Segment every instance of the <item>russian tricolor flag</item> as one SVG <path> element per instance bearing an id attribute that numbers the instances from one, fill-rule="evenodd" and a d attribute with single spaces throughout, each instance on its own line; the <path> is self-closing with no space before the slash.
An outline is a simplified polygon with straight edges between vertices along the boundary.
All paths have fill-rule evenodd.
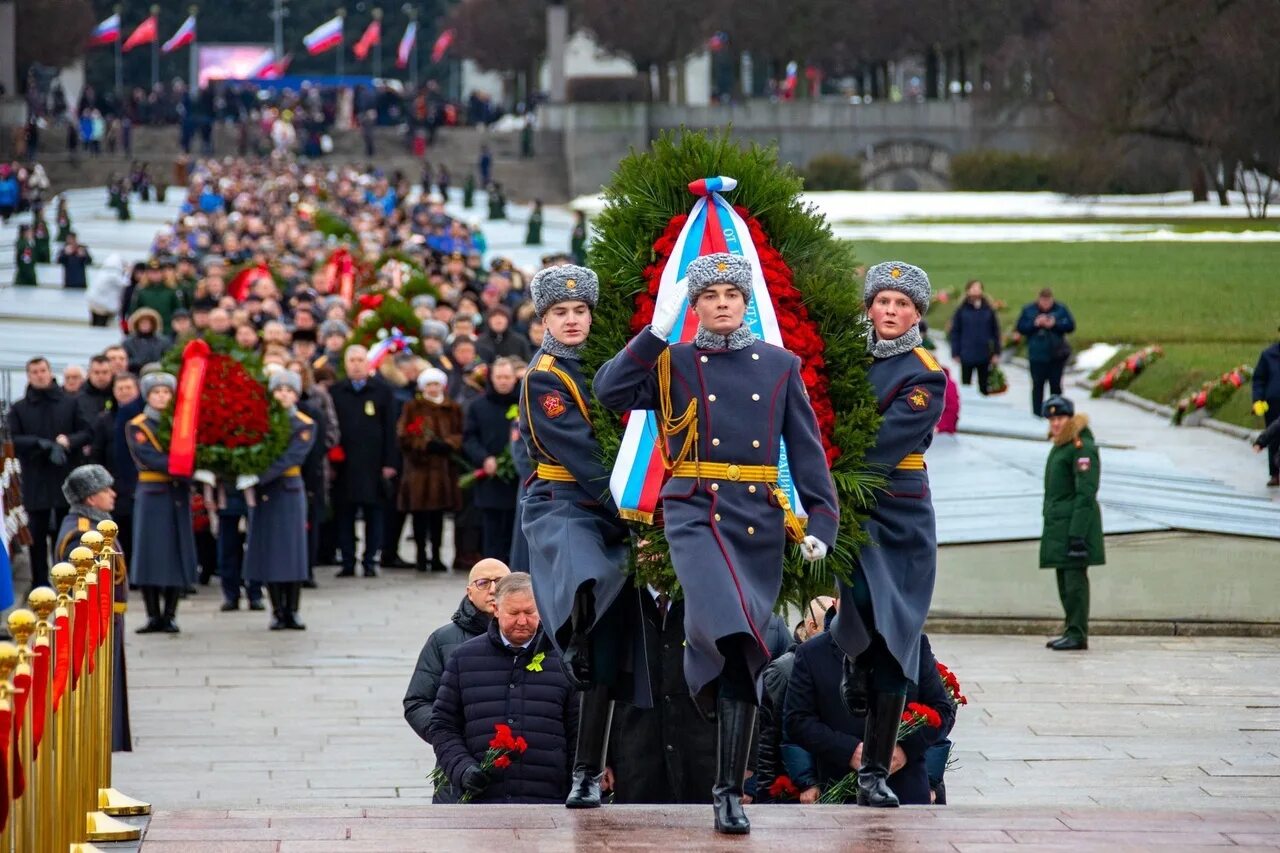
<path id="1" fill-rule="evenodd" d="M 121 32 L 121 18 L 119 14 L 114 14 L 98 24 L 92 32 L 89 38 L 88 46 L 98 46 L 113 43 L 119 40 Z"/>
<path id="2" fill-rule="evenodd" d="M 316 28 L 304 37 L 304 45 L 310 55 L 319 55 L 343 43 L 343 16 L 336 16 Z"/>
<path id="3" fill-rule="evenodd" d="M 170 53 L 194 42 L 196 37 L 196 17 L 192 14 L 183 23 L 171 38 L 164 43 L 161 48 L 162 53 Z"/>
<path id="4" fill-rule="evenodd" d="M 15 602 L 10 554 L 10 544 L 9 517 L 4 504 L 4 493 L 9 484 L 10 477 L 16 476 L 17 466 L 16 460 L 7 460 L 0 456 L 0 509 L 0 609 L 7 609 L 13 606 Z M 22 519 L 15 516 L 15 522 L 22 524 Z"/>
<path id="5" fill-rule="evenodd" d="M 399 43 L 397 51 L 397 67 L 402 69 L 408 66 L 412 50 L 416 41 L 416 35 L 417 25 L 416 21 L 410 21 Z"/>

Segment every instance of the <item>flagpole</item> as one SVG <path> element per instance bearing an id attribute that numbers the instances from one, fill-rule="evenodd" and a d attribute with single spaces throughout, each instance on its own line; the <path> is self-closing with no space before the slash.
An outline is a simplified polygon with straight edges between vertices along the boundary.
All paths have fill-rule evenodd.
<path id="1" fill-rule="evenodd" d="M 115 42 L 115 85 L 117 96 L 122 104 L 125 100 L 123 90 L 122 52 L 123 21 L 121 17 L 120 23 L 117 30 Z M 116 15 L 121 15 L 123 10 L 123 5 L 117 4 L 114 9 Z"/>
<path id="2" fill-rule="evenodd" d="M 159 70 L 160 42 L 158 26 L 158 17 L 160 10 L 159 4 L 150 6 L 151 16 L 156 19 L 157 25 L 155 36 L 152 41 L 152 58 L 151 67 L 152 72 L 151 76 L 152 88 L 154 89 L 159 81 Z"/>
<path id="3" fill-rule="evenodd" d="M 374 52 L 374 77 L 381 77 L 382 63 L 382 35 L 380 26 L 383 15 L 381 8 L 377 7 L 372 9 L 372 18 L 379 23 L 379 28 L 378 39 L 373 46 Z"/>
<path id="4" fill-rule="evenodd" d="M 340 31 L 341 37 L 336 54 L 336 73 L 340 78 L 343 74 L 343 65 L 345 45 L 345 9 L 340 7 L 337 11 L 336 16 L 340 21 L 341 27 Z"/>
<path id="5" fill-rule="evenodd" d="M 189 47 L 188 89 L 193 95 L 196 93 L 198 85 L 198 73 L 197 50 L 199 39 L 198 19 L 197 21 L 195 33 Z M 189 6 L 189 14 L 194 20 L 197 16 L 199 7 L 196 5 Z"/>

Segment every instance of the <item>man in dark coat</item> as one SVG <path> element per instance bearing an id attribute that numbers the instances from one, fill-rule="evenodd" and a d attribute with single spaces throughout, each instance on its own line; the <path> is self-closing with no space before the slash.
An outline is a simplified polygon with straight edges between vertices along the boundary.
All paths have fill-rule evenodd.
<path id="1" fill-rule="evenodd" d="M 488 385 L 484 395 L 473 400 L 465 409 L 462 450 L 469 462 L 485 473 L 471 488 L 472 504 L 481 516 L 483 556 L 503 560 L 508 559 L 510 554 L 517 490 L 515 479 L 499 470 L 499 457 L 506 457 L 515 424 L 519 395 L 514 364 L 508 360 L 500 359 L 491 367 Z"/>
<path id="2" fill-rule="evenodd" d="M 509 356 L 525 361 L 530 361 L 533 350 L 528 340 L 518 332 L 511 328 L 512 311 L 504 305 L 496 305 L 488 310 L 486 317 L 486 327 L 475 340 L 478 357 L 486 363 L 491 363 L 499 357 Z"/>
<path id="3" fill-rule="evenodd" d="M 858 804 L 894 808 L 899 802 L 887 783 L 897 730 L 911 679 L 919 668 L 919 640 L 931 602 L 936 574 L 936 527 L 924 457 L 941 416 L 948 379 L 939 364 L 922 345 L 919 323 L 930 302 L 931 290 L 927 275 L 918 267 L 894 261 L 876 265 L 866 272 L 864 300 L 872 328 L 868 330 L 868 348 L 873 358 L 868 374 L 882 418 L 875 444 L 866 454 L 866 463 L 888 480 L 862 525 L 871 541 L 858 554 L 850 584 L 840 583 L 841 603 L 830 632 L 846 656 L 843 693 L 853 716 L 866 716 L 866 743 L 858 773 Z"/>
<path id="4" fill-rule="evenodd" d="M 686 315 L 683 299 L 658 304 L 653 321 L 597 372 L 593 388 L 600 403 L 613 411 L 660 410 L 659 423 L 693 412 L 693 423 L 660 438 L 673 465 L 672 476 L 662 488 L 664 524 L 674 568 L 686 596 L 686 678 L 696 700 L 716 704 L 720 760 L 713 795 L 716 830 L 731 834 L 749 833 L 749 823 L 741 807 L 742 788 L 759 699 L 759 676 L 770 656 L 762 636 L 781 588 L 783 555 L 789 537 L 798 540 L 805 560 L 821 560 L 835 541 L 840 511 L 813 410 L 801 374 L 798 356 L 759 340 L 743 322 L 752 288 L 752 265 L 743 257 L 720 253 L 698 257 L 687 266 L 688 300 L 700 323 L 691 343 L 667 344 L 672 330 Z M 781 444 L 785 440 L 791 480 L 808 514 L 807 533 L 791 512 L 786 494 L 778 485 Z M 697 442 L 696 453 L 684 441 L 690 429 Z"/>
<path id="5" fill-rule="evenodd" d="M 117 498 L 109 471 L 101 465 L 85 464 L 73 470 L 62 485 L 63 494 L 69 505 L 69 511 L 60 528 L 55 556 L 58 561 L 67 561 L 72 550 L 80 545 L 83 534 L 91 530 L 98 530 L 99 523 L 112 520 L 112 512 Z M 128 585 L 123 562 L 117 562 L 113 574 L 113 617 L 114 621 L 112 711 L 112 752 L 131 751 L 131 738 L 127 694 L 126 664 L 123 644 L 124 614 L 127 609 Z M 118 540 L 113 545 L 118 561 L 124 560 Z"/>
<path id="6" fill-rule="evenodd" d="M 1089 599 L 1088 566 L 1105 564 L 1105 549 L 1100 507 L 1097 499 L 1101 470 L 1099 454 L 1085 414 L 1075 412 L 1072 401 L 1056 395 L 1045 402 L 1043 415 L 1048 419 L 1053 447 L 1046 461 L 1043 512 L 1044 524 L 1040 546 L 1040 568 L 1055 568 L 1059 593 L 1065 616 L 1063 634 L 1045 644 L 1055 651 L 1087 650 Z"/>
<path id="7" fill-rule="evenodd" d="M 798 646 L 785 701 L 785 739 L 807 751 L 815 757 L 819 784 L 824 790 L 862 766 L 867 748 L 867 727 L 872 718 L 854 717 L 843 703 L 839 688 L 844 654 L 831 633 L 824 633 Z M 930 746 L 947 735 L 954 724 L 956 711 L 939 676 L 927 637 L 919 637 L 919 667 L 909 692 L 912 699 L 936 711 L 941 721 L 938 727 L 923 725 L 899 741 L 896 737 L 900 720 L 895 718 L 888 784 L 902 804 L 930 805 L 930 788 L 925 756 Z"/>
<path id="8" fill-rule="evenodd" d="M 1252 380 L 1252 410 L 1255 415 L 1263 417 L 1266 427 L 1271 427 L 1275 422 L 1280 421 L 1280 342 L 1274 342 L 1263 350 L 1255 368 Z M 1270 432 L 1277 436 L 1266 443 L 1268 461 L 1269 479 L 1266 485 L 1272 487 L 1280 486 L 1280 433 Z"/>
<path id="9" fill-rule="evenodd" d="M 577 696 L 561 668 L 558 655 L 541 630 L 529 576 L 518 572 L 500 580 L 496 592 L 497 612 L 485 635 L 464 642 L 447 661 L 427 731 L 437 755 L 438 764 L 454 789 L 470 794 L 474 803 L 561 803 L 569 786 L 573 744 L 577 726 Z M 524 737 L 528 745 L 526 752 L 511 755 L 508 768 L 482 769 L 483 759 L 498 724 L 509 726 L 514 736 Z"/>
<path id="10" fill-rule="evenodd" d="M 715 724 L 706 720 L 698 711 L 689 694 L 683 668 L 685 602 L 649 588 L 640 594 L 648 674 L 654 697 L 654 708 L 641 708 L 629 703 L 618 703 L 615 708 L 608 762 L 612 772 L 614 794 L 612 804 L 664 803 L 706 803 L 716 775 Z"/>
<path id="11" fill-rule="evenodd" d="M 375 577 L 378 573 L 377 555 L 383 540 L 383 507 L 391 480 L 396 474 L 395 408 L 391 388 L 379 378 L 370 376 L 366 348 L 356 345 L 348 348 L 343 359 L 347 377 L 333 386 L 331 393 L 338 420 L 341 442 L 334 494 L 339 543 L 342 553 L 342 567 L 337 577 L 350 577 L 355 575 L 355 526 L 357 513 L 363 514 L 365 525 L 362 564 L 365 577 Z"/>
<path id="12" fill-rule="evenodd" d="M 952 357 L 961 364 L 961 380 L 964 385 L 969 385 L 976 370 L 979 392 L 985 397 L 990 368 L 1001 351 L 1001 339 L 998 316 L 994 308 L 983 292 L 982 281 L 972 280 L 966 286 L 965 299 L 956 310 L 951 320 L 949 338 Z"/>
<path id="13" fill-rule="evenodd" d="M 114 374 L 109 360 L 105 355 L 97 354 L 90 359 L 86 383 L 82 387 L 78 397 L 78 403 L 83 410 L 87 420 L 92 423 L 100 413 L 112 406 L 113 400 L 112 380 Z"/>
<path id="14" fill-rule="evenodd" d="M 586 267 L 567 265 L 542 269 L 530 284 L 536 313 L 547 321 L 548 333 L 525 377 L 520 397 L 519 428 L 535 470 L 522 503 L 522 527 L 528 542 L 530 566 L 544 628 L 565 661 L 571 681 L 583 691 L 573 785 L 565 804 L 571 808 L 595 808 L 601 804 L 601 782 L 614 700 L 621 699 L 643 707 L 651 706 L 647 673 L 643 671 L 637 592 L 627 577 L 630 535 L 609 492 L 609 471 L 594 432 L 587 402 L 589 390 L 582 372 L 581 351 L 588 337 L 600 286 L 596 274 Z"/>
<path id="15" fill-rule="evenodd" d="M 1032 379 L 1031 400 L 1033 414 L 1041 416 L 1044 387 L 1048 383 L 1050 395 L 1060 395 L 1063 370 L 1072 351 L 1065 336 L 1075 330 L 1075 322 L 1067 306 L 1055 301 L 1052 290 L 1047 287 L 1041 290 L 1036 301 L 1022 308 L 1016 327 L 1027 343 L 1027 354 Z"/>
<path id="16" fill-rule="evenodd" d="M 113 401 L 111 407 L 99 414 L 93 424 L 92 431 L 90 461 L 106 468 L 112 476 L 116 493 L 115 505 L 112 515 L 118 526 L 117 539 L 120 544 L 118 551 L 132 555 L 134 502 L 139 473 L 126 445 L 125 430 L 130 420 L 142 412 L 145 404 L 141 397 L 137 376 L 127 373 L 114 375 L 111 384 Z"/>
<path id="17" fill-rule="evenodd" d="M 28 515 L 28 524 L 32 537 L 30 556 L 33 588 L 48 584 L 50 540 L 58 529 L 68 508 L 60 487 L 73 466 L 72 454 L 79 456 L 81 448 L 90 442 L 91 435 L 90 424 L 74 397 L 65 393 L 56 383 L 48 361 L 41 356 L 27 361 L 26 370 L 28 387 L 25 396 L 13 404 L 8 415 L 8 427 L 22 471 L 22 501 Z"/>

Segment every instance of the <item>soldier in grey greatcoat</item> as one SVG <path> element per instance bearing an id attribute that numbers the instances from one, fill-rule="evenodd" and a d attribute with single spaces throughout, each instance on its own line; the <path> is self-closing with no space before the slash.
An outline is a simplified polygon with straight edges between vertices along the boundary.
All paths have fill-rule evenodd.
<path id="1" fill-rule="evenodd" d="M 170 476 L 168 448 L 161 445 L 157 437 L 162 412 L 172 404 L 177 382 L 173 373 L 151 372 L 141 376 L 140 385 L 146 404 L 143 413 L 130 420 L 125 430 L 127 445 L 138 471 L 134 516 L 134 553 L 130 561 L 130 585 L 142 589 L 149 621 L 136 633 L 177 633 L 176 613 L 180 592 L 196 582 L 196 555 L 190 503 L 190 479 Z"/>
<path id="2" fill-rule="evenodd" d="M 942 412 L 947 376 L 922 343 L 918 322 L 929 307 L 931 289 L 926 273 L 917 267 L 898 262 L 874 265 L 866 274 L 864 297 L 870 323 L 868 346 L 874 360 L 868 373 L 882 419 L 875 445 L 867 452 L 866 463 L 888 480 L 864 526 L 872 542 L 861 550 L 854 569 L 852 586 L 841 583 L 841 607 L 830 631 L 845 656 L 842 690 L 844 701 L 855 716 L 867 716 L 857 798 L 859 805 L 898 806 L 898 801 L 887 782 L 909 680 L 919 669 L 920 638 L 932 598 L 936 569 L 936 527 L 924 457 Z"/>
<path id="3" fill-rule="evenodd" d="M 648 707 L 647 668 L 635 666 L 638 635 L 638 597 L 626 574 L 630 535 L 609 492 L 609 470 L 593 432 L 580 351 L 589 334 L 599 290 L 597 275 L 586 267 L 567 265 L 542 269 L 529 283 L 534 306 L 548 330 L 524 377 L 519 410 L 519 428 L 535 470 L 522 502 L 522 528 L 528 542 L 530 571 L 540 616 L 546 633 L 560 651 L 562 663 L 573 684 L 583 690 L 572 786 L 565 805 L 571 808 L 598 808 L 614 699 L 619 697 Z"/>
<path id="4" fill-rule="evenodd" d="M 273 613 L 270 630 L 304 630 L 305 626 L 297 617 L 301 587 L 308 577 L 307 522 L 307 501 L 301 467 L 317 438 L 315 422 L 296 408 L 301 392 L 301 377 L 290 371 L 282 370 L 271 374 L 268 389 L 289 414 L 291 429 L 289 442 L 281 456 L 259 475 L 240 475 L 235 483 L 238 491 L 253 490 L 254 502 L 249 508 L 248 533 L 244 562 L 244 578 L 266 585 L 272 604 Z"/>
<path id="5" fill-rule="evenodd" d="M 719 743 L 717 779 L 713 792 L 716 830 L 739 835 L 750 830 L 741 806 L 742 785 L 759 697 L 759 675 L 770 658 L 763 634 L 781 587 L 783 555 L 790 527 L 807 560 L 821 559 L 835 540 L 840 512 L 816 421 L 801 375 L 800 359 L 786 350 L 759 340 L 742 322 L 751 296 L 752 266 L 742 257 L 720 253 L 698 258 L 687 267 L 688 297 L 700 323 L 694 341 L 668 346 L 668 335 L 679 319 L 680 304 L 659 304 L 652 323 L 595 374 L 594 390 L 601 403 L 612 410 L 656 409 L 673 474 L 662 489 L 664 526 L 674 568 L 686 597 L 686 677 L 692 694 L 704 705 L 715 700 Z M 785 440 L 791 477 L 808 517 L 807 535 L 799 534 L 784 493 L 778 486 L 781 442 Z M 694 446 L 682 456 L 687 430 L 673 428 L 689 411 L 696 413 Z"/>

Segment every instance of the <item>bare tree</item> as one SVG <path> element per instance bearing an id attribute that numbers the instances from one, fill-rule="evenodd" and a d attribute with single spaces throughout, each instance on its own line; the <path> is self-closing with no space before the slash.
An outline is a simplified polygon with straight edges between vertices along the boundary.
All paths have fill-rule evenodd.
<path id="1" fill-rule="evenodd" d="M 455 48 L 460 55 L 473 60 L 483 69 L 511 74 L 516 80 L 516 96 L 528 96 L 536 84 L 539 64 L 546 51 L 546 18 L 547 0 L 462 0 L 449 14 L 444 26 L 455 29 Z"/>
<path id="2" fill-rule="evenodd" d="M 646 0 L 642 2 L 618 2 L 614 0 L 579 0 L 580 24 L 590 32 L 602 48 L 631 60 L 646 81 L 654 68 L 659 72 L 659 99 L 668 99 L 668 71 L 674 67 L 681 71 L 683 61 L 705 43 L 712 31 L 711 7 L 707 0 Z"/>
<path id="3" fill-rule="evenodd" d="M 94 26 L 93 10 L 88 0 L 18 0 L 16 8 L 16 48 L 19 79 L 24 79 L 27 68 L 36 63 L 56 68 L 68 66 L 84 52 L 86 41 Z"/>

